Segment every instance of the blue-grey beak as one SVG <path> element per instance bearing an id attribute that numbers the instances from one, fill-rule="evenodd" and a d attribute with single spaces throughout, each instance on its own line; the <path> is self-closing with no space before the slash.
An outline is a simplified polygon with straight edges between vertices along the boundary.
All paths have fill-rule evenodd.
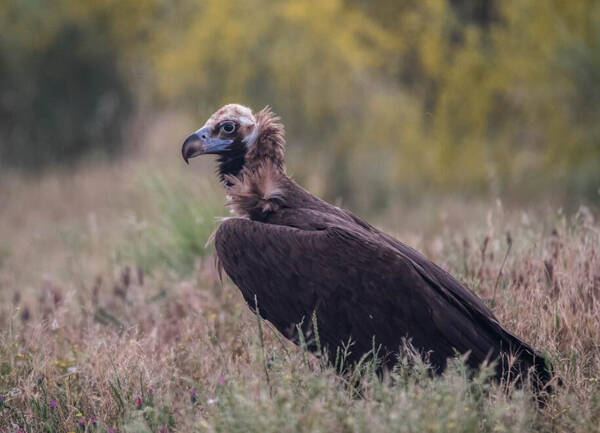
<path id="1" fill-rule="evenodd" d="M 205 154 L 220 154 L 228 151 L 230 146 L 234 140 L 230 139 L 210 138 L 210 127 L 203 127 L 186 138 L 182 146 L 182 157 L 187 164 L 190 158 Z"/>

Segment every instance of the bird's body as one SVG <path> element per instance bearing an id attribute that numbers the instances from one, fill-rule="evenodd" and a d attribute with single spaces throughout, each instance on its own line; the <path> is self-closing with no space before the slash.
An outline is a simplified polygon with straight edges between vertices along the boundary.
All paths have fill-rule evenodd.
<path id="1" fill-rule="evenodd" d="M 219 172 L 227 190 L 231 206 L 238 216 L 223 221 L 215 234 L 215 245 L 219 260 L 227 274 L 240 289 L 246 301 L 288 338 L 298 341 L 297 324 L 306 332 L 316 319 L 319 343 L 332 361 L 339 354 L 338 348 L 352 342 L 347 361 L 355 362 L 375 348 L 385 367 L 391 367 L 401 346 L 406 341 L 426 355 L 435 372 L 443 372 L 448 358 L 467 353 L 467 365 L 475 368 L 486 362 L 497 361 L 497 376 L 520 381 L 528 371 L 533 371 L 538 384 L 544 385 L 550 381 L 551 373 L 543 358 L 536 350 L 504 328 L 481 300 L 448 273 L 416 251 L 345 210 L 319 199 L 302 188 L 286 175 L 283 166 L 283 128 L 269 110 L 263 110 L 254 117 L 254 130 L 231 139 L 243 143 L 242 167 L 237 172 L 228 172 L 229 159 L 241 158 L 237 153 L 219 153 Z M 222 129 L 223 123 L 236 117 L 229 113 L 226 106 L 214 115 L 196 137 L 211 131 L 213 137 L 206 140 L 225 140 L 230 133 Z M 184 159 L 206 151 L 209 146 L 189 137 L 183 149 Z M 250 133 L 254 136 L 251 143 L 243 141 Z M 203 146 L 200 153 L 195 146 Z"/>

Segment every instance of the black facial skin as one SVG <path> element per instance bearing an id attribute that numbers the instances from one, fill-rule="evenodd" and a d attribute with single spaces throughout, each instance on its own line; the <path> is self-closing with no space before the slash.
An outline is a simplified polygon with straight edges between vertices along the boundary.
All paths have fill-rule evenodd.
<path id="1" fill-rule="evenodd" d="M 239 131 L 239 125 L 232 121 L 225 121 L 215 126 L 212 132 L 213 136 L 223 139 L 233 139 L 234 141 L 228 146 L 226 150 L 218 154 L 217 163 L 218 161 L 217 170 L 220 179 L 225 183 L 225 176 L 228 175 L 234 176 L 238 175 L 243 168 L 246 154 L 247 148 Z M 233 131 L 229 132 L 233 126 Z"/>
<path id="2" fill-rule="evenodd" d="M 221 181 L 226 182 L 225 177 L 229 175 L 234 176 L 238 175 L 243 168 L 247 149 L 243 140 L 243 136 L 240 132 L 239 124 L 231 120 L 225 120 L 211 128 L 204 127 L 187 137 L 182 146 L 182 157 L 187 162 L 191 158 L 201 155 L 208 154 L 214 154 L 218 156 L 217 172 Z"/>
<path id="3" fill-rule="evenodd" d="M 237 176 L 243 168 L 245 160 L 245 156 L 247 151 L 246 146 L 242 141 L 241 138 L 236 137 L 235 141 L 231 145 L 227 151 L 220 154 L 217 159 L 218 164 L 217 167 L 217 171 L 220 178 L 223 182 L 226 175 Z"/>

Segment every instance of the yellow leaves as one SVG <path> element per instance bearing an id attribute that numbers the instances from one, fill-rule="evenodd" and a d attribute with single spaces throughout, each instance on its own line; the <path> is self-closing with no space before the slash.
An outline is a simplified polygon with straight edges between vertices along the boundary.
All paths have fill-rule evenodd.
<path id="1" fill-rule="evenodd" d="M 497 3 L 497 19 L 484 28 L 473 15 L 465 18 L 450 0 L 422 0 L 399 5 L 378 0 L 376 9 L 341 0 L 206 0 L 202 2 L 181 0 L 173 4 L 160 0 L 60 0 L 54 9 L 31 14 L 11 25 L 29 45 L 46 44 L 62 20 L 69 20 L 86 29 L 94 26 L 107 42 L 118 45 L 119 60 L 134 70 L 132 82 L 137 86 L 140 75 L 150 83 L 142 90 L 178 105 L 191 101 L 208 113 L 217 105 L 233 101 L 260 107 L 270 103 L 284 117 L 292 138 L 309 142 L 319 136 L 320 144 L 342 157 L 353 147 L 387 152 L 396 163 L 385 174 L 396 176 L 395 182 L 405 182 L 418 177 L 440 184 L 488 184 L 498 176 L 518 183 L 518 176 L 542 168 L 541 160 L 554 167 L 571 163 L 592 134 L 591 128 L 574 128 L 573 101 L 580 81 L 577 69 L 567 62 L 566 69 L 560 64 L 571 43 L 594 40 L 599 11 L 594 16 L 592 2 L 508 0 Z M 582 76 L 594 77 L 594 69 Z M 588 87 L 593 88 L 595 81 L 591 78 Z M 583 46 L 593 53 L 593 45 Z M 0 12 L 0 25 L 5 20 Z"/>
<path id="2" fill-rule="evenodd" d="M 299 25 L 305 36 L 304 40 L 309 38 L 321 44 L 323 48 L 331 50 L 330 54 L 338 56 L 351 66 L 356 67 L 373 66 L 381 63 L 383 51 L 394 49 L 395 38 L 392 33 L 387 32 L 379 25 L 360 11 L 349 8 L 340 0 L 328 0 L 317 2 L 309 0 L 291 0 L 286 2 L 280 7 L 281 17 L 291 25 Z"/>
<path id="3" fill-rule="evenodd" d="M 435 76 L 444 71 L 444 65 L 447 52 L 447 35 L 445 31 L 444 21 L 449 19 L 451 12 L 442 7 L 444 3 L 439 1 L 435 2 L 428 1 L 422 6 L 425 10 L 421 18 L 423 19 L 419 47 L 421 55 L 421 60 L 427 73 Z"/>
<path id="4" fill-rule="evenodd" d="M 239 100 L 241 94 L 246 94 L 249 80 L 257 73 L 256 66 L 260 64 L 260 58 L 255 58 L 252 54 L 263 55 L 258 48 L 266 30 L 262 23 L 264 17 L 273 16 L 269 11 L 271 7 L 261 2 L 221 1 L 210 0 L 195 8 L 188 17 L 189 25 L 182 31 L 178 28 L 175 33 L 181 32 L 164 50 L 154 56 L 154 63 L 158 70 L 158 85 L 161 92 L 171 98 L 179 97 L 194 88 L 209 95 L 217 89 L 221 100 Z M 220 78 L 217 83 L 215 77 Z"/>
<path id="5" fill-rule="evenodd" d="M 136 45 L 136 39 L 146 32 L 150 32 L 155 23 L 153 17 L 160 5 L 162 0 L 103 0 L 93 1 L 61 0 L 60 3 L 66 12 L 76 23 L 92 25 L 99 16 L 104 17 L 104 22 L 109 32 L 111 37 L 122 44 L 121 49 L 127 50 Z"/>
<path id="6" fill-rule="evenodd" d="M 182 30 L 174 30 L 179 34 L 170 46 L 153 56 L 161 93 L 171 98 L 177 98 L 193 89 L 207 95 L 217 91 L 222 100 L 238 100 L 250 90 L 255 83 L 266 81 L 277 86 L 277 92 L 284 95 L 295 87 L 315 78 L 320 82 L 335 75 L 342 85 L 353 72 L 384 65 L 397 45 L 397 39 L 360 11 L 349 8 L 339 0 L 328 0 L 321 2 L 302 0 L 291 0 L 275 3 L 262 0 L 248 2 L 208 0 L 188 17 L 189 25 Z M 324 90 L 317 86 L 315 96 Z"/>

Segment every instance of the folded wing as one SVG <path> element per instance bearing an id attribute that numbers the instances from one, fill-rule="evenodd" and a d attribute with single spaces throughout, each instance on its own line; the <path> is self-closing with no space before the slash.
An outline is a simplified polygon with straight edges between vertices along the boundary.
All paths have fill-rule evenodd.
<path id="1" fill-rule="evenodd" d="M 535 351 L 499 325 L 493 316 L 474 295 L 461 298 L 461 289 L 444 287 L 442 278 L 393 245 L 370 233 L 345 227 L 327 226 L 315 230 L 263 223 L 235 217 L 222 223 L 216 234 L 215 242 L 218 256 L 226 272 L 239 288 L 249 305 L 254 309 L 256 297 L 261 315 L 288 337 L 295 340 L 295 323 L 309 324 L 314 312 L 317 318 L 321 344 L 333 358 L 337 347 L 352 340 L 354 344 L 349 360 L 356 361 L 373 347 L 373 338 L 390 364 L 394 362 L 394 357 L 404 338 L 409 338 L 415 348 L 428 353 L 432 366 L 442 371 L 448 358 L 460 353 L 469 353 L 468 363 L 475 367 L 487 359 L 492 360 L 509 351 L 527 352 L 525 359 L 533 359 L 519 366 L 526 369 L 534 364 Z"/>

